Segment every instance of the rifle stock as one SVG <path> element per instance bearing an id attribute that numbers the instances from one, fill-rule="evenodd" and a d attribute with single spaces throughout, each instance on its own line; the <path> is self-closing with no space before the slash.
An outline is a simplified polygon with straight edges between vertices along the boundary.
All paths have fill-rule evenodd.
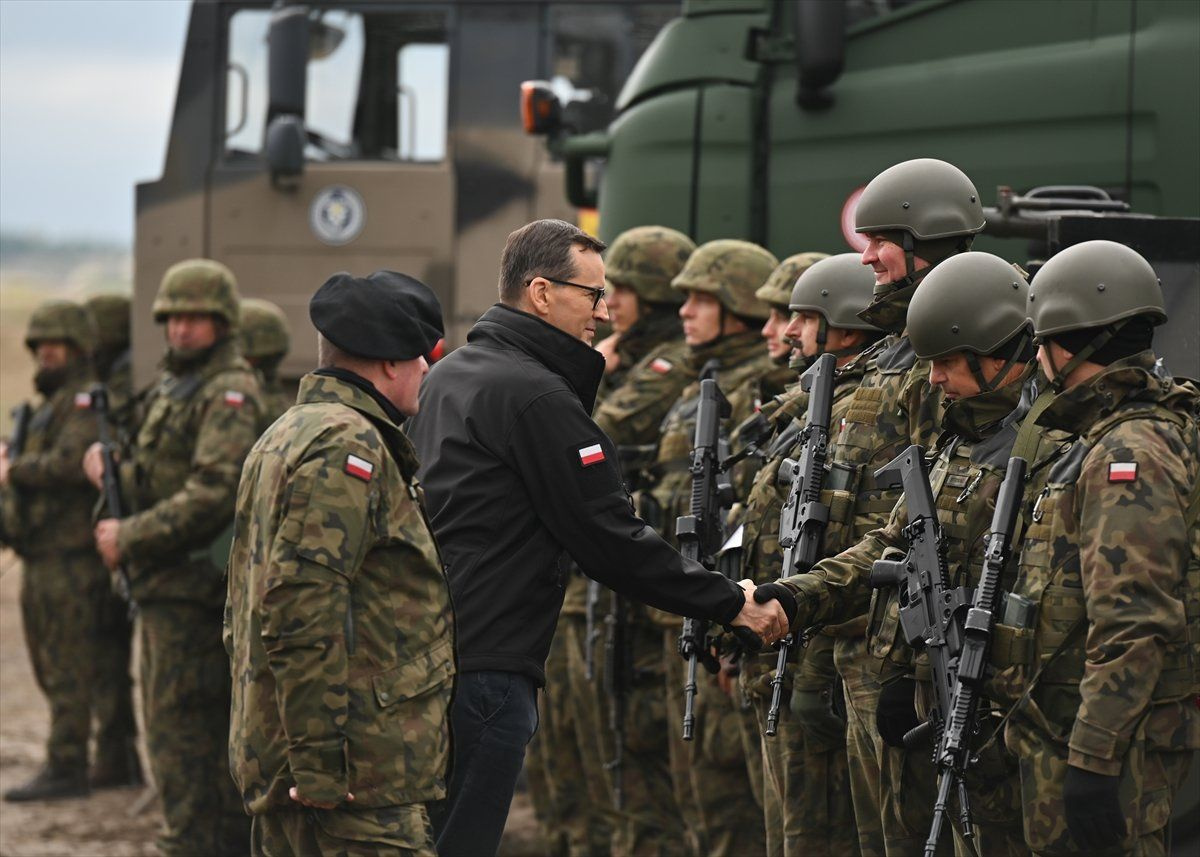
<path id="1" fill-rule="evenodd" d="M 829 506 L 820 502 L 827 460 L 836 365 L 836 358 L 831 354 L 822 354 L 801 377 L 802 388 L 810 393 L 806 423 L 801 435 L 803 446 L 798 460 L 786 459 L 780 467 L 778 480 L 790 488 L 780 516 L 780 546 L 783 552 L 781 579 L 806 571 L 815 564 L 829 518 Z M 772 694 L 766 720 L 765 734 L 770 737 L 776 736 L 789 651 L 798 642 L 803 645 L 807 635 L 798 641 L 790 633 L 776 645 L 778 650 L 775 672 L 771 682 Z"/>
<path id="2" fill-rule="evenodd" d="M 120 490 L 119 473 L 116 462 L 115 451 L 110 429 L 110 409 L 107 389 L 101 384 L 97 384 L 90 391 L 92 407 L 97 416 L 98 427 L 103 466 L 102 485 L 103 500 L 110 517 L 120 519 L 126 516 Z M 129 605 L 129 614 L 131 621 L 137 613 L 137 604 L 133 597 L 130 578 L 123 562 L 117 565 L 117 589 L 120 596 Z"/>

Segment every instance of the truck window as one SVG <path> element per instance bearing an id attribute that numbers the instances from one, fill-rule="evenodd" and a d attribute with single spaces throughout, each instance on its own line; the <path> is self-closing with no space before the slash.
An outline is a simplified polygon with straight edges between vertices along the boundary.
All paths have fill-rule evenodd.
<path id="1" fill-rule="evenodd" d="M 449 57 L 444 14 L 435 12 L 353 12 L 342 9 L 316 9 L 312 15 L 311 46 L 307 74 L 305 127 L 308 133 L 307 159 L 314 161 L 365 160 L 438 161 L 446 156 Z M 257 159 L 264 137 L 267 108 L 269 10 L 242 9 L 229 18 L 227 59 L 225 158 L 232 161 Z"/>

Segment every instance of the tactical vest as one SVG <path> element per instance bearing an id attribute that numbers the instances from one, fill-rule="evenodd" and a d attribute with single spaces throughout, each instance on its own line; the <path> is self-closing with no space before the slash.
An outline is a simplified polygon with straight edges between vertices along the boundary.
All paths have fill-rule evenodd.
<path id="1" fill-rule="evenodd" d="M 1096 422 L 1083 438 L 1061 451 L 1048 471 L 1044 487 L 1038 493 L 1022 543 L 1015 592 L 1033 604 L 1029 621 L 1020 625 L 997 623 L 991 653 L 992 665 L 1003 672 L 998 683 L 1005 697 L 1013 698 L 1036 682 L 1042 708 L 1050 718 L 1072 721 L 1081 701 L 1078 688 L 1084 674 L 1087 620 L 1076 528 L 1076 484 L 1096 440 L 1120 423 L 1129 420 L 1152 420 L 1163 424 L 1163 429 L 1191 436 L 1192 449 L 1199 448 L 1196 418 L 1146 402 L 1132 401 Z M 1200 534 L 1197 530 L 1199 479 L 1192 488 L 1188 527 L 1192 552 L 1180 575 L 1177 593 L 1185 608 L 1186 626 L 1183 636 L 1164 644 L 1161 674 L 1151 696 L 1154 701 L 1184 700 L 1200 691 Z"/>

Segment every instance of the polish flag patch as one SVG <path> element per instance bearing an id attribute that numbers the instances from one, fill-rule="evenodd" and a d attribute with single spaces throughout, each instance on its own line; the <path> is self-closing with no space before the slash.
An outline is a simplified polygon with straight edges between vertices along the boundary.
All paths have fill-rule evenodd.
<path id="1" fill-rule="evenodd" d="M 606 460 L 604 452 L 600 444 L 595 444 L 578 450 L 581 466 L 586 467 Z"/>
<path id="2" fill-rule="evenodd" d="M 650 367 L 653 371 L 659 374 L 667 374 L 674 368 L 672 363 L 664 358 L 658 357 L 651 362 Z"/>
<path id="3" fill-rule="evenodd" d="M 227 390 L 224 394 L 223 399 L 226 405 L 239 408 L 244 404 L 245 398 L 245 394 L 239 391 L 231 390 Z"/>
<path id="4" fill-rule="evenodd" d="M 87 392 L 79 392 L 74 395 L 73 403 L 76 409 L 90 409 L 92 405 L 92 400 L 91 395 Z"/>
<path id="5" fill-rule="evenodd" d="M 352 454 L 348 454 L 345 462 L 344 471 L 348 474 L 368 483 L 372 477 L 374 468 L 373 464 L 359 457 Z"/>
<path id="6" fill-rule="evenodd" d="M 1134 482 L 1137 478 L 1138 466 L 1136 462 L 1131 463 L 1110 463 L 1108 470 L 1108 483 L 1119 483 Z"/>

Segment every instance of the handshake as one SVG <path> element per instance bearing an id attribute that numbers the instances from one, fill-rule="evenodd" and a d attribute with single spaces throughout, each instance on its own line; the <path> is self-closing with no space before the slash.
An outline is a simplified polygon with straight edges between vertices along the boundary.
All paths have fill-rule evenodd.
<path id="1" fill-rule="evenodd" d="M 732 622 L 733 628 L 744 628 L 756 635 L 767 645 L 773 644 L 787 635 L 795 619 L 798 607 L 796 599 L 790 590 L 781 584 L 774 582 L 756 586 L 752 580 L 744 579 L 738 583 L 744 591 L 745 601 L 739 614 Z"/>

